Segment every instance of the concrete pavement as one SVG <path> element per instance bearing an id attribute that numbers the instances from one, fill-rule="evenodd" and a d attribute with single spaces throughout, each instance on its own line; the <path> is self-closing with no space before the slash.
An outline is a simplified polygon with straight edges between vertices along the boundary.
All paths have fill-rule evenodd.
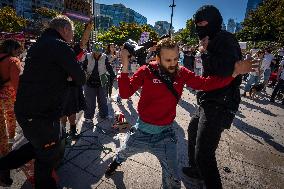
<path id="1" fill-rule="evenodd" d="M 284 110 L 280 103 L 269 103 L 267 94 L 262 94 L 257 100 L 252 100 L 247 98 L 243 98 L 239 111 L 230 130 L 224 131 L 217 151 L 217 158 L 224 188 L 235 188 L 239 189 L 243 188 L 264 189 L 284 189 Z M 156 189 L 161 188 L 162 169 L 156 157 L 151 154 L 145 152 L 131 157 L 119 168 L 117 173 L 110 178 L 105 178 L 104 173 L 107 165 L 111 162 L 116 150 L 120 145 L 123 139 L 123 132 L 117 141 L 113 138 L 119 133 L 111 128 L 112 120 L 102 120 L 94 118 L 95 127 L 83 124 L 83 118 L 81 113 L 78 117 L 78 126 L 82 135 L 75 145 L 66 147 L 65 157 L 62 165 L 58 170 L 58 174 L 60 178 L 60 187 L 67 189 L 93 189 L 118 188 L 122 189 L 127 188 L 147 188 Z M 177 108 L 177 115 L 174 127 L 178 136 L 178 151 L 179 165 L 180 169 L 187 164 L 187 126 L 197 106 L 195 95 L 186 88 Z M 117 106 L 114 102 L 110 105 L 112 113 L 117 110 L 123 111 L 127 119 L 133 125 L 137 117 L 136 107 L 139 97 L 139 93 L 135 93 L 133 97 L 133 104 L 123 100 L 123 106 Z M 26 182 L 23 172 L 19 169 L 13 171 L 14 185 L 10 188 L 19 189 L 17 188 L 29 189 L 30 185 Z M 182 177 L 182 188 L 199 189 L 199 185 L 190 181 L 181 173 Z M 268 94 L 271 94 L 271 89 L 268 89 Z"/>

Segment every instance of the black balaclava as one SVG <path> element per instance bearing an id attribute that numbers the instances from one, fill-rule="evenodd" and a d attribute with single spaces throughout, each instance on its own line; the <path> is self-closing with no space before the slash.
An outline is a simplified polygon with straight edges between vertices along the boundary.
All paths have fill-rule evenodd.
<path id="1" fill-rule="evenodd" d="M 218 9 L 212 5 L 206 5 L 201 7 L 195 12 L 194 19 L 196 27 L 196 31 L 199 38 L 199 39 L 203 39 L 204 37 L 209 36 L 209 39 L 213 39 L 218 32 L 221 31 L 223 19 Z M 209 23 L 205 26 L 197 26 L 197 22 L 198 23 L 202 21 L 206 21 Z"/>

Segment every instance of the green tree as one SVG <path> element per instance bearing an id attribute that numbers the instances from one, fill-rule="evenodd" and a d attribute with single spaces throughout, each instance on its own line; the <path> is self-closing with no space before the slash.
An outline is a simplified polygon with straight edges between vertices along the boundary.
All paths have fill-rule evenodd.
<path id="1" fill-rule="evenodd" d="M 15 9 L 14 9 L 10 7 L 4 7 L 0 9 L 0 31 L 11 32 L 19 32 L 23 30 L 27 23 L 27 20 L 19 16 L 17 16 Z"/>
<path id="2" fill-rule="evenodd" d="M 142 32 L 150 32 L 150 39 L 157 41 L 158 39 L 158 34 L 147 25 L 139 25 L 135 23 L 129 23 L 121 22 L 119 26 L 117 27 L 113 26 L 110 28 L 105 32 L 98 35 L 98 41 L 102 42 L 106 44 L 109 43 L 122 44 L 128 40 L 129 39 L 133 39 L 131 40 L 137 41 L 139 40 Z"/>
<path id="3" fill-rule="evenodd" d="M 248 17 L 244 20 L 243 24 L 243 29 L 239 32 L 236 35 L 239 40 L 246 41 L 269 41 L 280 42 L 284 45 L 284 0 L 264 0 L 262 4 L 254 11 L 250 12 Z"/>
<path id="4" fill-rule="evenodd" d="M 184 44 L 190 45 L 190 46 L 198 44 L 198 38 L 196 34 L 195 25 L 193 19 L 188 19 L 186 23 L 186 28 L 182 29 L 182 31 L 180 32 L 175 36 L 174 37 L 176 41 L 179 41 L 183 43 Z"/>
<path id="5" fill-rule="evenodd" d="M 78 42 L 80 41 L 82 36 L 85 29 L 85 24 L 81 22 L 77 21 L 74 21 L 74 41 Z"/>
<path id="6" fill-rule="evenodd" d="M 53 18 L 59 15 L 60 13 L 54 10 L 44 7 L 42 7 L 35 9 L 35 12 L 39 15 L 45 18 Z"/>

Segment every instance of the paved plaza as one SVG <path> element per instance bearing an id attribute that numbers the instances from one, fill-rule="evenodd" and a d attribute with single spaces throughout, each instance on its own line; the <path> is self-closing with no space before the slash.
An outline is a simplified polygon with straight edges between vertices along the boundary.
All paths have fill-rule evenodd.
<path id="1" fill-rule="evenodd" d="M 257 99 L 253 100 L 247 98 L 243 98 L 238 113 L 230 130 L 223 132 L 217 153 L 218 164 L 222 179 L 224 189 L 229 189 L 233 188 L 240 189 L 284 189 L 284 110 L 280 103 L 269 103 L 269 96 L 267 94 L 261 94 Z M 122 189 L 134 189 L 138 188 L 153 189 L 157 189 L 161 188 L 162 180 L 162 170 L 158 160 L 155 156 L 146 152 L 133 156 L 120 166 L 116 174 L 109 178 L 104 177 L 104 173 L 113 156 L 123 141 L 124 133 L 119 133 L 115 130 L 111 128 L 112 124 L 112 120 L 102 120 L 94 118 L 95 127 L 91 127 L 83 124 L 83 114 L 78 114 L 78 124 L 81 136 L 77 143 L 72 145 L 67 146 L 64 160 L 57 172 L 60 178 L 60 187 L 66 189 L 113 189 L 117 188 Z M 178 149 L 179 169 L 187 165 L 187 129 L 190 118 L 193 114 L 197 106 L 195 94 L 186 88 L 177 108 L 177 115 L 174 125 L 178 138 Z M 138 92 L 132 97 L 133 103 L 123 100 L 123 106 L 117 106 L 114 102 L 110 105 L 112 113 L 118 110 L 122 111 L 125 115 L 129 123 L 134 124 L 137 117 L 136 109 L 139 96 Z M 14 185 L 10 188 L 17 189 L 31 189 L 30 185 L 27 181 L 21 169 L 13 171 Z M 182 188 L 199 189 L 200 185 L 189 180 L 180 172 L 182 179 Z M 268 88 L 268 93 L 271 94 L 272 90 Z"/>

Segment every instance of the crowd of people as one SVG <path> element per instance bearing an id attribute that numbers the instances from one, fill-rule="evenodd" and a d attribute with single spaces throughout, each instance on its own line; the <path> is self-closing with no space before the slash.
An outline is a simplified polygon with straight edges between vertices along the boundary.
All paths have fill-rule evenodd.
<path id="1" fill-rule="evenodd" d="M 127 99 L 131 102 L 131 96 L 140 88 L 141 93 L 138 105 L 138 118 L 136 124 L 128 131 L 124 147 L 119 150 L 106 171 L 106 176 L 111 176 L 115 171 L 128 157 L 137 153 L 147 151 L 157 156 L 163 170 L 162 180 L 164 188 L 180 188 L 180 178 L 178 173 L 177 140 L 172 126 L 176 115 L 176 107 L 182 95 L 184 84 L 198 91 L 197 98 L 199 107 L 190 122 L 188 129 L 188 167 L 183 167 L 183 173 L 192 179 L 203 180 L 207 189 L 213 189 L 223 188 L 216 162 L 215 153 L 224 129 L 229 129 L 237 111 L 241 100 L 240 89 L 243 74 L 250 72 L 246 82 L 244 97 L 254 84 L 258 83 L 263 72 L 263 88 L 267 87 L 271 70 L 271 66 L 274 58 L 270 49 L 260 50 L 244 58 L 237 40 L 233 34 L 221 30 L 222 16 L 216 7 L 207 5 L 199 8 L 194 17 L 197 32 L 200 42 L 198 47 L 183 46 L 181 50 L 179 44 L 169 36 L 164 38 L 148 49 L 145 64 L 138 67 L 134 56 L 125 48 L 112 43 L 108 44 L 104 47 L 102 43 L 93 43 L 86 49 L 86 33 L 78 44 L 73 43 L 74 28 L 72 20 L 65 16 L 58 16 L 50 21 L 49 26 L 29 49 L 24 57 L 25 64 L 23 73 L 21 73 L 21 45 L 15 40 L 6 40 L 1 44 L 0 53 L 0 151 L 0 186 L 11 186 L 13 181 L 10 175 L 10 170 L 21 166 L 34 159 L 34 188 L 39 189 L 54 189 L 58 187 L 52 173 L 62 158 L 64 152 L 66 137 L 76 141 L 80 136 L 76 129 L 76 114 L 84 110 L 84 124 L 93 125 L 96 107 L 98 103 L 98 114 L 101 119 L 110 119 L 113 115 L 109 114 L 108 106 L 113 100 L 113 86 L 117 76 L 119 92 L 116 98 L 117 104 L 121 106 L 121 99 Z M 11 150 L 17 121 L 22 130 L 27 142 L 17 149 Z M 279 67 L 278 81 L 270 100 L 274 102 L 279 90 L 283 90 L 284 73 L 282 60 Z M 68 120 L 70 125 L 68 136 L 66 136 L 66 127 Z M 257 68 L 252 69 L 252 63 L 257 63 Z"/>

